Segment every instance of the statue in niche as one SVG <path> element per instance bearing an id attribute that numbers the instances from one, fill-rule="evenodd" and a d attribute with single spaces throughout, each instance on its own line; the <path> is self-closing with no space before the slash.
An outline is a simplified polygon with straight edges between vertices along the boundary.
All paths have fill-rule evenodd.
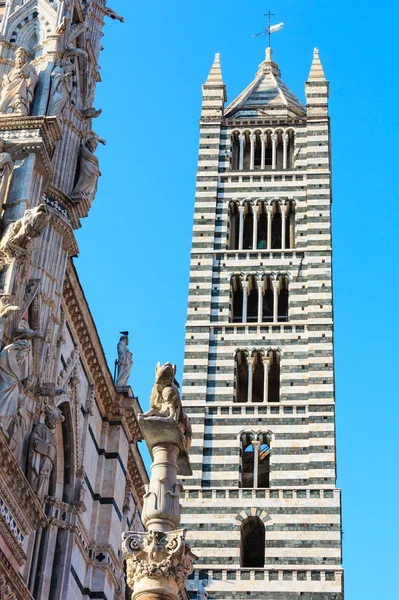
<path id="1" fill-rule="evenodd" d="M 208 600 L 209 596 L 208 592 L 206 591 L 205 586 L 208 585 L 208 581 L 207 580 L 203 580 L 202 582 L 198 584 L 197 595 L 197 600 Z"/>
<path id="2" fill-rule="evenodd" d="M 72 84 L 71 79 L 73 71 L 73 67 L 69 62 L 59 61 L 55 66 L 51 74 L 51 81 L 50 98 L 47 113 L 49 115 L 57 115 L 61 114 L 71 96 L 72 90 Z"/>
<path id="3" fill-rule="evenodd" d="M 122 335 L 117 346 L 118 362 L 118 373 L 115 385 L 118 387 L 120 386 L 122 387 L 128 385 L 128 381 L 130 376 L 131 368 L 133 363 L 132 354 L 129 350 L 128 346 L 129 342 L 128 337 L 128 332 L 122 332 L 121 331 Z"/>
<path id="4" fill-rule="evenodd" d="M 5 201 L 9 184 L 13 171 L 14 163 L 10 154 L 5 151 L 4 152 L 5 146 L 4 140 L 0 140 L 0 202 L 2 205 Z"/>
<path id="5" fill-rule="evenodd" d="M 98 140 L 94 137 L 90 137 L 83 146 L 81 144 L 78 166 L 78 180 L 72 192 L 71 197 L 75 199 L 89 198 L 91 201 L 97 192 L 98 180 L 101 174 L 99 168 L 99 163 L 98 159 L 94 154 L 98 145 Z"/>
<path id="6" fill-rule="evenodd" d="M 19 464 L 21 465 L 22 462 L 25 438 L 28 432 L 29 425 L 23 414 L 24 407 L 28 413 L 32 413 L 35 407 L 29 406 L 27 408 L 26 404 L 34 404 L 34 400 L 31 398 L 30 394 L 34 389 L 37 383 L 37 376 L 31 375 L 26 378 L 22 383 L 22 392 L 20 392 L 18 400 L 18 406 L 16 415 L 14 416 L 8 429 L 9 443 L 10 448 Z"/>
<path id="7" fill-rule="evenodd" d="M 17 414 L 20 403 L 20 386 L 21 368 L 23 363 L 27 359 L 30 347 L 26 340 L 18 340 L 4 348 L 0 353 L 0 426 L 7 433 L 14 417 Z"/>
<path id="8" fill-rule="evenodd" d="M 3 236 L 0 241 L 0 249 L 4 249 L 9 243 L 26 249 L 30 242 L 36 237 L 41 234 L 49 222 L 50 218 L 50 214 L 46 205 L 42 203 L 36 207 L 29 209 L 27 209 L 22 217 L 10 225 Z"/>
<path id="9" fill-rule="evenodd" d="M 30 107 L 34 97 L 34 93 L 38 80 L 36 68 L 28 62 L 29 52 L 26 48 L 17 48 L 15 58 L 15 65 L 8 73 L 3 76 L 2 89 L 0 96 L 0 114 L 16 114 L 24 116 L 29 115 Z"/>
<path id="10" fill-rule="evenodd" d="M 48 492 L 50 475 L 54 465 L 56 456 L 56 446 L 55 431 L 58 423 L 64 420 L 64 418 L 59 410 L 47 407 L 45 410 L 45 422 L 36 424 L 30 437 L 28 465 L 28 480 L 33 490 L 42 501 Z"/>

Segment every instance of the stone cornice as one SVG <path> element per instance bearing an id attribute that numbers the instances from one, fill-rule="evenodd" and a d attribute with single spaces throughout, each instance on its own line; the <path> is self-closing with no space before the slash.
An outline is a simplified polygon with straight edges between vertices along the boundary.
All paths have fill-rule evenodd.
<path id="1" fill-rule="evenodd" d="M 15 572 L 12 566 L 7 558 L 0 548 L 0 580 L 4 577 L 6 584 L 10 588 L 10 592 L 15 594 L 15 597 L 19 600 L 33 600 L 33 596 L 31 595 L 24 582 L 19 574 Z M 3 595 L 1 588 L 0 587 L 0 599 Z M 11 597 L 5 595 L 4 598 Z"/>
<path id="2" fill-rule="evenodd" d="M 82 289 L 73 263 L 70 261 L 67 266 L 63 292 L 63 302 L 69 325 L 81 347 L 81 359 L 84 363 L 90 376 L 91 382 L 96 386 L 96 396 L 102 415 L 110 420 L 122 421 L 130 443 L 141 439 L 141 433 L 138 425 L 136 412 L 138 408 L 137 403 L 133 402 L 126 406 L 126 398 L 117 392 L 105 358 L 103 349 L 87 302 Z"/>
<path id="3" fill-rule="evenodd" d="M 42 505 L 34 493 L 11 451 L 8 445 L 6 438 L 2 429 L 0 429 L 0 495 L 10 511 L 23 535 L 27 535 L 34 530 L 46 525 L 47 519 L 42 509 Z"/>
<path id="4" fill-rule="evenodd" d="M 44 144 L 49 157 L 52 157 L 54 151 L 55 143 L 62 138 L 60 126 L 56 117 L 52 116 L 20 116 L 12 114 L 8 115 L 0 115 L 0 132 L 6 132 L 8 135 L 0 135 L 1 138 L 23 144 L 24 140 L 28 142 L 35 137 L 39 137 Z"/>

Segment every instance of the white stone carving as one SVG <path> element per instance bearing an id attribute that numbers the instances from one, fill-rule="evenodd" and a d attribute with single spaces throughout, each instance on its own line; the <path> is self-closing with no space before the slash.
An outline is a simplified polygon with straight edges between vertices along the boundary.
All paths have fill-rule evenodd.
<path id="1" fill-rule="evenodd" d="M 38 81 L 38 76 L 35 67 L 28 62 L 29 52 L 26 48 L 18 48 L 15 57 L 15 65 L 8 73 L 3 76 L 2 89 L 0 96 L 0 114 L 12 113 L 25 116 L 29 115 L 31 103 L 33 102 L 35 88 Z"/>
<path id="2" fill-rule="evenodd" d="M 10 154 L 4 151 L 0 151 L 0 203 L 2 204 L 5 202 L 9 184 L 13 171 L 14 163 Z M 0 150 L 4 150 L 4 141 L 0 139 Z"/>
<path id="3" fill-rule="evenodd" d="M 156 531 L 152 531 L 141 533 L 129 532 L 124 533 L 122 547 L 124 555 L 127 561 L 127 583 L 133 590 L 133 599 L 146 591 L 150 595 L 152 591 L 162 592 L 165 596 L 169 595 L 173 598 L 177 598 L 180 589 L 184 587 L 187 576 L 191 573 L 195 557 L 185 542 L 185 536 L 186 530 L 183 529 L 166 533 Z"/>
<path id="4" fill-rule="evenodd" d="M 28 355 L 30 346 L 26 340 L 18 340 L 4 348 L 0 353 L 0 426 L 7 433 L 14 417 L 19 409 L 20 399 L 20 387 L 21 367 Z"/>
<path id="5" fill-rule="evenodd" d="M 27 248 L 30 242 L 36 237 L 41 234 L 49 222 L 50 216 L 49 211 L 46 205 L 42 203 L 36 207 L 26 210 L 23 216 L 9 226 L 0 241 L 0 250 L 3 250 L 11 244 L 23 248 Z"/>
<path id="6" fill-rule="evenodd" d="M 59 61 L 55 66 L 51 74 L 51 82 L 50 97 L 47 112 L 48 115 L 56 115 L 61 114 L 71 96 L 72 90 L 72 84 L 71 79 L 73 70 L 72 66 L 69 62 Z"/>
<path id="7" fill-rule="evenodd" d="M 98 179 L 101 174 L 99 168 L 99 163 L 98 159 L 94 154 L 98 145 L 98 140 L 93 136 L 88 139 L 84 145 L 81 145 L 80 149 L 78 179 L 71 196 L 72 198 L 77 199 L 87 198 L 93 200 L 97 190 Z"/>
<path id="8" fill-rule="evenodd" d="M 13 418 L 7 432 L 9 437 L 9 446 L 19 464 L 22 465 L 23 455 L 24 441 L 30 427 L 24 416 L 22 409 L 26 404 L 27 399 L 29 404 L 32 401 L 28 394 L 34 389 L 37 383 L 37 378 L 33 374 L 22 381 L 22 389 L 18 399 L 18 406 L 16 414 Z"/>
<path id="9" fill-rule="evenodd" d="M 131 368 L 133 363 L 132 354 L 129 350 L 128 346 L 129 342 L 127 334 L 123 334 L 117 346 L 118 362 L 118 367 L 116 383 L 116 387 L 122 387 L 128 385 L 128 381 L 130 376 Z"/>

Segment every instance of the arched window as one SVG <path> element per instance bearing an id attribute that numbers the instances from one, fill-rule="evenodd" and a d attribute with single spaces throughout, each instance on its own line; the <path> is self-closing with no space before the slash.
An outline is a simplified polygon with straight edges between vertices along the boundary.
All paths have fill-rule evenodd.
<path id="1" fill-rule="evenodd" d="M 278 202 L 274 202 L 274 209 L 272 217 L 272 222 L 271 245 L 271 249 L 282 249 L 282 216 L 280 206 Z"/>
<path id="2" fill-rule="evenodd" d="M 268 355 L 269 365 L 268 388 L 268 402 L 280 402 L 280 353 L 275 350 L 271 350 Z"/>
<path id="3" fill-rule="evenodd" d="M 261 135 L 259 131 L 257 131 L 256 133 L 255 131 L 256 140 L 255 138 L 254 155 L 254 168 L 256 169 L 260 169 L 261 167 L 261 161 L 262 155 L 261 142 L 260 135 Z"/>
<path id="4" fill-rule="evenodd" d="M 247 308 L 247 322 L 258 322 L 258 291 L 257 282 L 255 276 L 251 275 L 248 279 L 248 285 Z"/>
<path id="5" fill-rule="evenodd" d="M 288 210 L 286 228 L 286 241 L 285 248 L 290 249 L 295 248 L 295 203 L 291 201 L 288 204 Z"/>
<path id="6" fill-rule="evenodd" d="M 244 433 L 241 438 L 241 487 L 246 488 L 270 488 L 270 454 L 271 432 L 269 431 L 265 433 L 256 434 L 252 433 Z"/>
<path id="7" fill-rule="evenodd" d="M 243 170 L 248 171 L 246 170 L 250 170 L 250 144 L 249 135 L 250 135 L 248 131 L 244 132 L 244 137 L 243 158 Z"/>
<path id="8" fill-rule="evenodd" d="M 258 208 L 258 218 L 257 241 L 257 249 L 267 249 L 267 214 L 266 207 L 264 202 L 260 202 Z"/>
<path id="9" fill-rule="evenodd" d="M 254 353 L 253 371 L 252 394 L 252 402 L 256 403 L 260 403 L 264 401 L 265 374 L 264 371 L 264 363 L 262 354 L 259 352 Z"/>
<path id="10" fill-rule="evenodd" d="M 262 317 L 262 322 L 273 322 L 273 289 L 270 276 L 264 279 L 263 290 Z"/>
<path id="11" fill-rule="evenodd" d="M 248 394 L 248 365 L 247 360 L 246 353 L 242 351 L 238 351 L 236 355 L 236 402 L 244 403 L 247 402 Z"/>
<path id="12" fill-rule="evenodd" d="M 264 568 L 265 560 L 265 528 L 264 524 L 259 517 L 248 517 L 242 524 L 241 531 L 240 566 L 248 568 Z"/>
<path id="13" fill-rule="evenodd" d="M 236 202 L 231 202 L 229 209 L 230 213 L 229 236 L 229 249 L 233 250 L 235 249 L 239 249 L 239 213 L 238 208 Z"/>
<path id="14" fill-rule="evenodd" d="M 252 249 L 253 241 L 253 237 L 254 217 L 251 203 L 247 202 L 245 206 L 244 218 L 243 237 L 243 248 L 244 250 L 248 249 Z"/>
<path id="15" fill-rule="evenodd" d="M 240 276 L 233 276 L 231 283 L 232 309 L 232 322 L 242 322 L 243 316 L 243 289 Z"/>
<path id="16" fill-rule="evenodd" d="M 231 166 L 232 170 L 239 170 L 239 155 L 240 151 L 239 136 L 239 132 L 235 131 L 232 135 L 231 144 Z"/>
<path id="17" fill-rule="evenodd" d="M 289 306 L 288 289 L 288 278 L 285 276 L 279 276 L 279 284 L 278 307 L 278 322 L 284 322 L 288 321 Z"/>

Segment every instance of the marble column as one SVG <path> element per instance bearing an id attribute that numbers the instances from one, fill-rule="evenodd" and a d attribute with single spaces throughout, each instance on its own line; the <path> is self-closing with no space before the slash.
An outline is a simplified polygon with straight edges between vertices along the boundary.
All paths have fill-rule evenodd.
<path id="1" fill-rule="evenodd" d="M 281 213 L 282 233 L 282 237 L 281 248 L 285 250 L 286 244 L 286 227 L 288 210 L 288 206 L 285 204 L 281 206 Z"/>
<path id="2" fill-rule="evenodd" d="M 277 165 L 277 135 L 278 134 L 275 133 L 271 134 L 272 146 L 272 169 L 275 170 Z"/>
<path id="3" fill-rule="evenodd" d="M 245 140 L 245 136 L 244 134 L 240 134 L 239 137 L 239 170 L 243 171 L 244 159 L 244 150 Z"/>
<path id="4" fill-rule="evenodd" d="M 247 310 L 248 290 L 248 286 L 249 282 L 247 281 L 242 281 L 243 297 L 242 321 L 244 323 L 248 322 L 247 321 Z"/>
<path id="5" fill-rule="evenodd" d="M 239 213 L 239 232 L 238 249 L 241 250 L 243 249 L 243 243 L 244 223 L 244 214 L 245 208 L 244 206 L 240 206 L 238 207 Z"/>
<path id="6" fill-rule="evenodd" d="M 152 459 L 150 483 L 145 486 L 142 520 L 147 532 L 125 532 L 122 536 L 122 549 L 126 564 L 127 583 L 132 590 L 132 600 L 179 600 L 181 590 L 185 587 L 187 577 L 191 572 L 195 558 L 185 540 L 186 529 L 178 529 L 180 522 L 180 509 L 179 496 L 183 488 L 177 481 L 177 473 L 183 476 L 191 475 L 192 471 L 187 453 L 191 442 L 191 429 L 188 418 L 183 412 L 178 389 L 174 382 L 175 366 L 167 362 L 165 366 L 157 365 L 155 383 L 150 400 L 150 411 L 138 416 L 141 433 L 148 446 Z"/>
<path id="7" fill-rule="evenodd" d="M 257 249 L 257 243 L 258 223 L 258 219 L 259 207 L 260 206 L 256 205 L 253 208 L 253 244 L 252 246 L 254 250 Z"/>
<path id="8" fill-rule="evenodd" d="M 256 135 L 252 133 L 249 137 L 250 137 L 250 170 L 254 170 L 255 154 L 255 149 Z"/>
<path id="9" fill-rule="evenodd" d="M 269 204 L 266 208 L 267 214 L 267 249 L 271 250 L 272 240 L 272 228 L 273 210 L 273 206 Z"/>
<path id="10" fill-rule="evenodd" d="M 258 282 L 258 322 L 262 324 L 263 318 L 263 280 L 262 280 Z"/>
<path id="11" fill-rule="evenodd" d="M 267 403 L 268 401 L 268 394 L 269 380 L 270 360 L 269 356 L 264 356 L 262 358 L 264 370 L 264 387 L 263 402 Z"/>
<path id="12" fill-rule="evenodd" d="M 256 488 L 258 487 L 259 462 L 260 442 L 259 440 L 258 440 L 253 440 L 252 443 L 254 455 L 254 462 L 253 483 L 253 487 Z"/>
<path id="13" fill-rule="evenodd" d="M 289 137 L 287 133 L 285 133 L 282 135 L 283 145 L 283 169 L 286 170 L 287 168 L 287 161 L 288 141 Z"/>
<path id="14" fill-rule="evenodd" d="M 252 401 L 253 379 L 254 357 L 249 357 L 247 358 L 248 370 L 248 380 L 247 399 L 247 403 L 251 403 Z"/>
<path id="15" fill-rule="evenodd" d="M 264 170 L 265 168 L 266 148 L 266 144 L 267 138 L 266 134 L 262 134 L 260 137 L 261 143 L 261 170 Z"/>
<path id="16" fill-rule="evenodd" d="M 278 322 L 278 305 L 279 285 L 279 280 L 274 280 L 272 281 L 273 291 L 273 322 L 276 323 Z"/>

